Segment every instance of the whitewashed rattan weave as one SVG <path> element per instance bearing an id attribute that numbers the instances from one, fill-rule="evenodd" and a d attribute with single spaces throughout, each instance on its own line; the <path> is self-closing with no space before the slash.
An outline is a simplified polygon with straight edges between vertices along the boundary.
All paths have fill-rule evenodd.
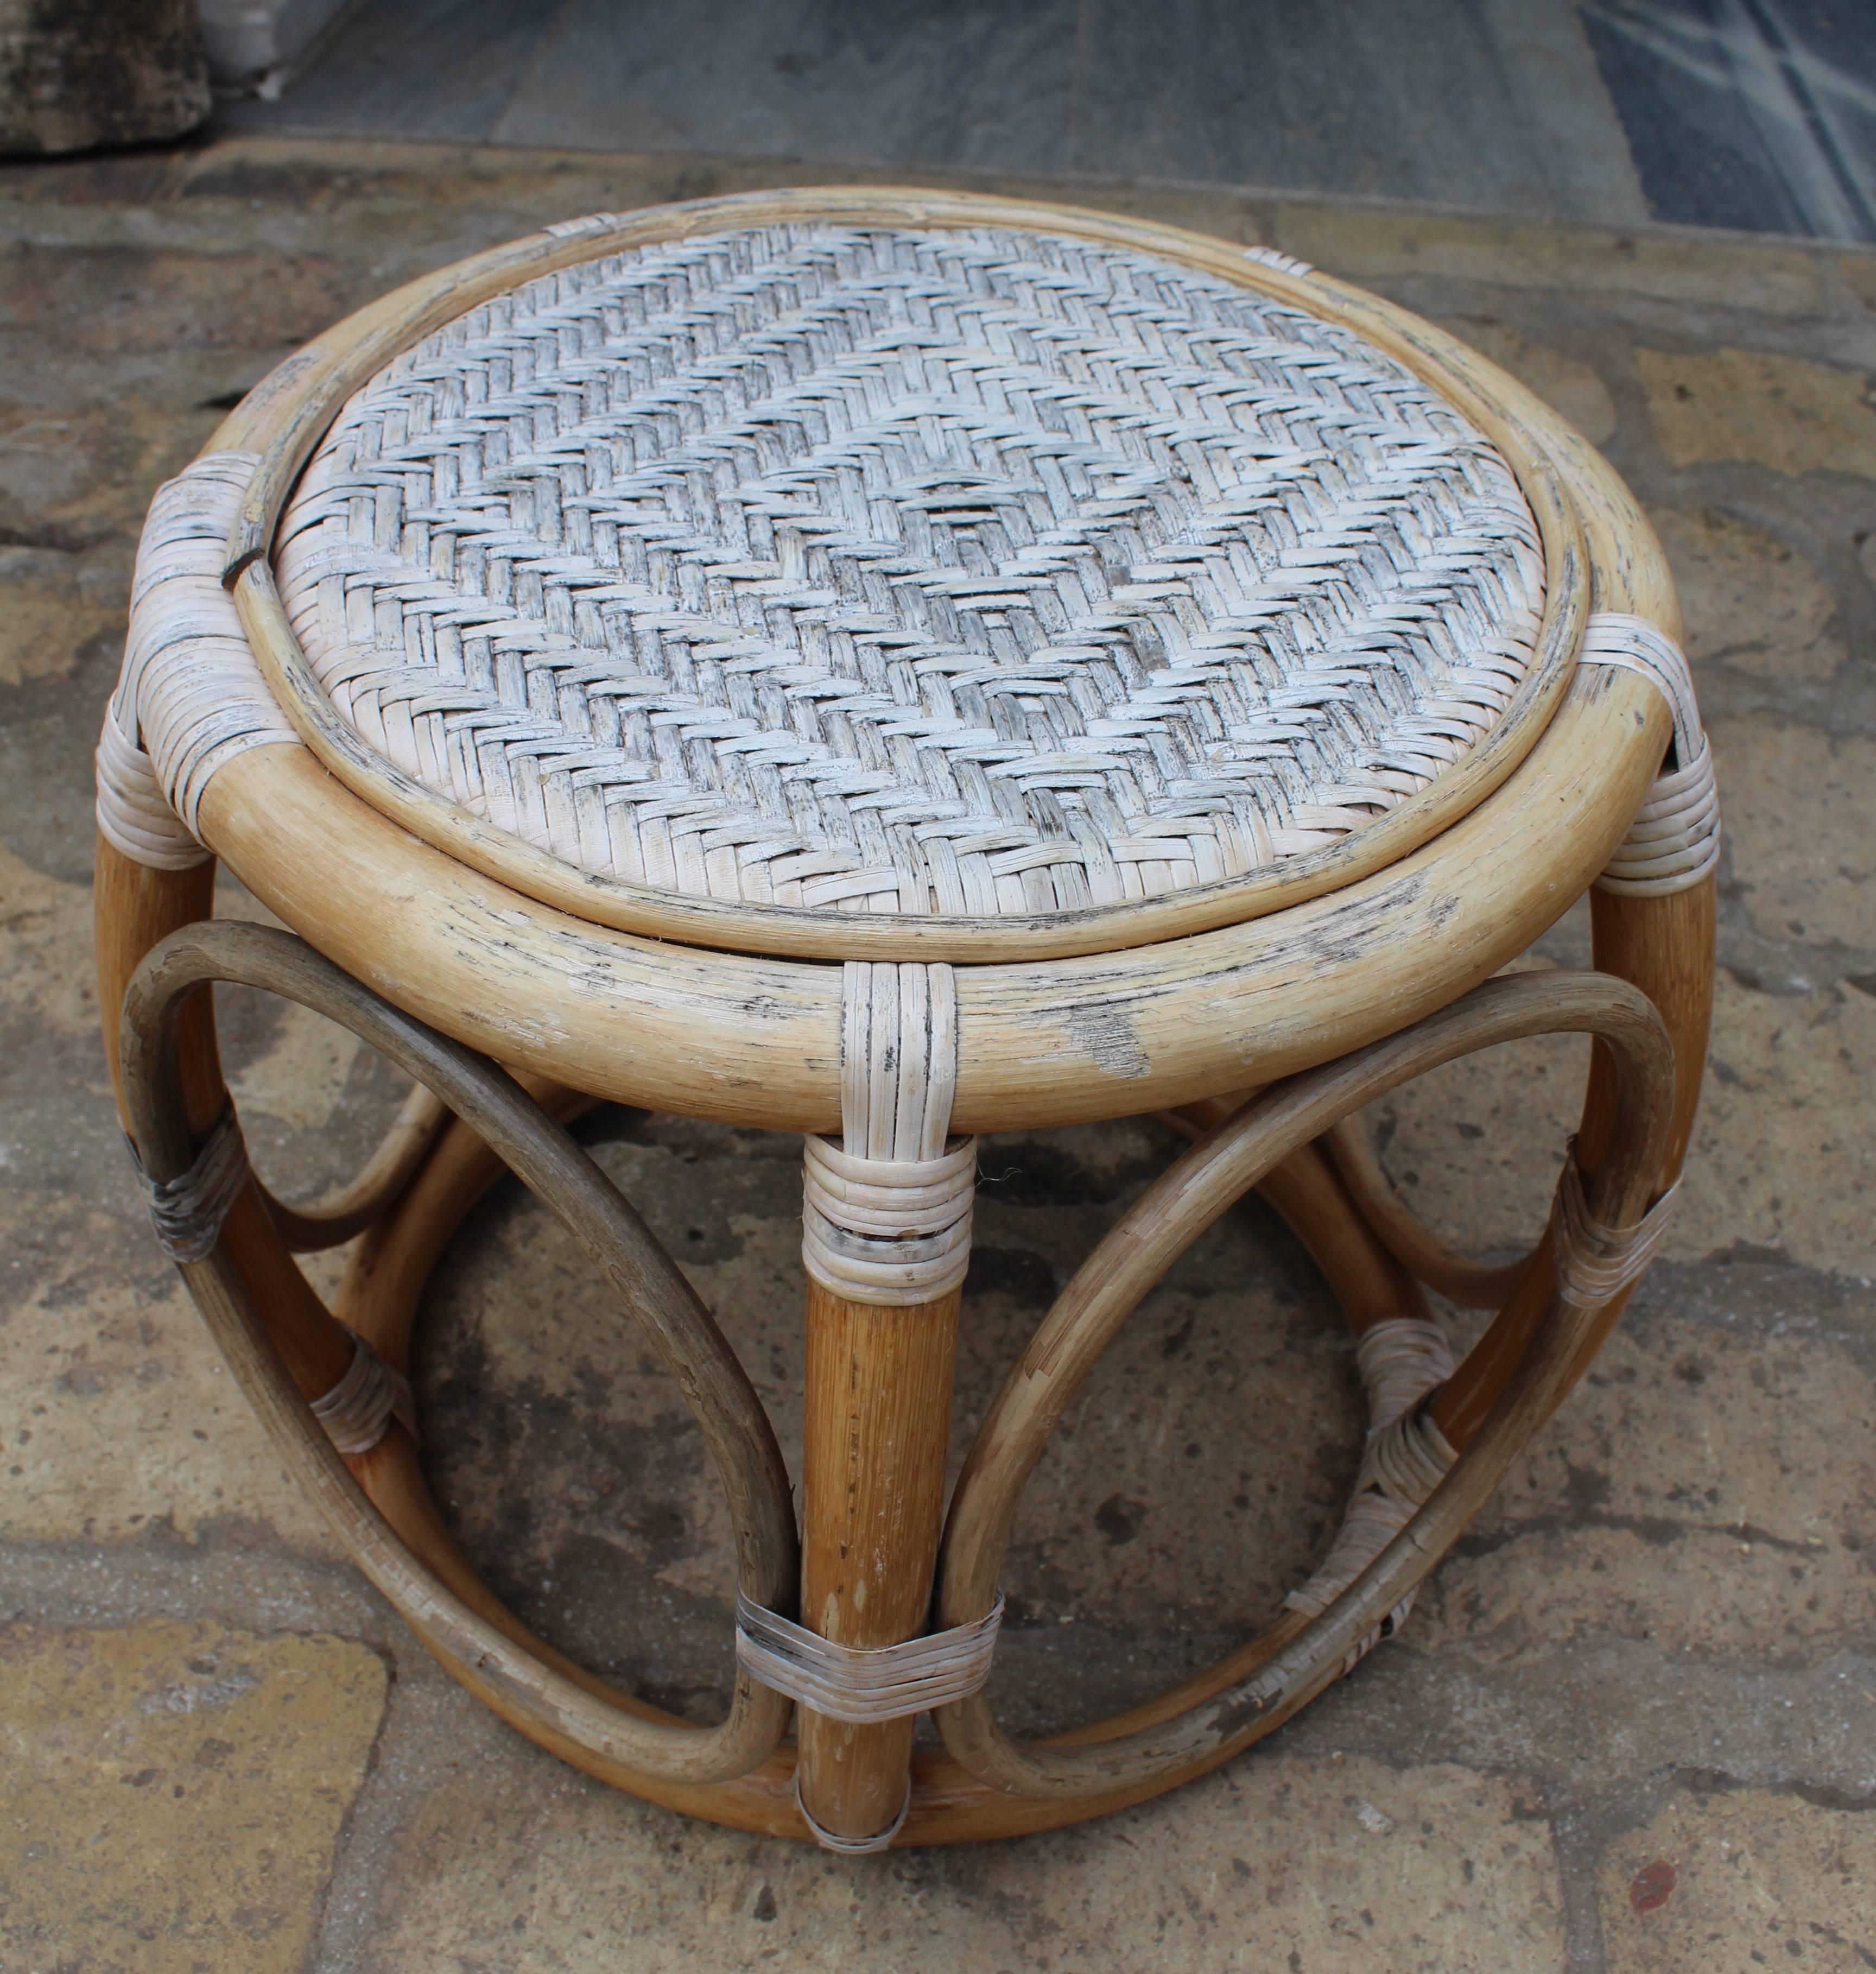
<path id="1" fill-rule="evenodd" d="M 1337 325 L 1170 263 L 1071 238 L 992 230 L 901 231 L 799 223 L 645 247 L 573 267 L 475 310 L 397 359 L 350 401 L 310 465 L 282 523 L 277 562 L 286 605 L 315 673 L 359 736 L 428 787 L 573 865 L 689 896 L 842 910 L 946 914 L 1047 911 L 1154 895 L 1239 874 L 1345 836 L 1415 792 L 1491 728 L 1528 666 L 1544 597 L 1537 530 L 1505 463 L 1464 417 L 1391 359 Z"/>

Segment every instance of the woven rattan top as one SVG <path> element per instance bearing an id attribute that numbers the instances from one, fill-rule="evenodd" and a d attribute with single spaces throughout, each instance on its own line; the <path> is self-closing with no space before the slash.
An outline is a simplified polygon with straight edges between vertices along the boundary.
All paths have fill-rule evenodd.
<path id="1" fill-rule="evenodd" d="M 1271 865 L 1363 828 L 1462 758 L 1498 720 L 1530 664 L 1544 593 L 1538 531 L 1510 470 L 1482 434 L 1439 395 L 1345 327 L 1171 261 L 1081 239 L 1000 230 L 860 227 L 810 221 L 641 247 L 567 268 L 478 307 L 394 360 L 345 405 L 283 516 L 275 560 L 285 607 L 317 679 L 357 736 L 426 787 L 573 867 L 690 897 L 837 910 L 949 915 L 1046 913 L 1163 894 Z"/>

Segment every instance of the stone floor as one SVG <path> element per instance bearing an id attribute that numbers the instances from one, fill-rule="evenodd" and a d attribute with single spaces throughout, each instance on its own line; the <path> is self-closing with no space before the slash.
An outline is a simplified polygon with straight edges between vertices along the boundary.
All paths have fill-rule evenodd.
<path id="1" fill-rule="evenodd" d="M 251 38 L 268 16 L 291 38 L 316 8 L 330 19 L 314 39 L 217 103 L 221 130 L 816 159 L 907 169 L 1120 174 L 1139 180 L 1256 185 L 1323 195 L 1373 195 L 1620 227 L 1644 220 L 1876 241 L 1876 11 L 1801 0 L 1027 0 L 1000 5 L 940 0 L 213 0 L 212 15 Z"/>
<path id="2" fill-rule="evenodd" d="M 680 1822 L 584 1780 L 499 1726 L 436 1671 L 287 1487 L 141 1221 L 107 1096 L 89 974 L 89 752 L 117 657 L 143 504 L 289 347 L 401 277 L 559 216 L 813 175 L 778 164 L 254 138 L 7 172 L 0 189 L 0 1135 L 5 1255 L 0 1319 L 0 1969 L 15 1974 L 742 1969 L 1476 1970 L 1677 1974 L 1876 1967 L 1876 884 L 1875 254 L 1784 241 L 1457 218 L 1389 208 L 1081 183 L 1077 195 L 1299 254 L 1444 321 L 1533 385 L 1609 452 L 1651 509 L 1679 575 L 1727 811 L 1720 994 L 1706 1105 L 1670 1245 L 1597 1368 L 1434 1580 L 1406 1632 L 1262 1749 L 1174 1798 L 1063 1835 L 979 1849 L 846 1861 Z M 998 1697 L 1017 1719 L 1073 1719 L 1173 1678 L 1257 1624 L 1327 1540 L 1355 1457 L 1356 1393 L 1333 1307 L 1282 1230 L 1250 1205 L 1186 1257 L 1124 1334 L 1036 1478 L 1019 1527 Z M 680 1708 L 707 1712 L 723 1687 L 728 1622 L 723 1520 L 681 1408 L 543 1215 L 498 1194 L 435 1284 L 418 1365 L 435 1483 L 472 1555 L 542 1631 Z M 789 1441 L 799 1439 L 795 1150 L 776 1139 L 608 1111 L 585 1132 L 721 1313 Z M 1443 1071 L 1377 1119 L 1389 1168 L 1454 1240 L 1506 1253 L 1534 1230 L 1569 1124 L 1581 1061 L 1563 1045 Z M 960 1443 L 1056 1284 L 1168 1150 L 1156 1126 L 1132 1123 L 993 1146 L 957 1396 Z M 256 1156 L 283 1187 L 313 1189 L 362 1147 L 398 1094 L 382 1066 L 316 1021 L 230 995 L 223 1018 Z M 1541 949 L 1565 965 L 1586 952 L 1575 914 Z"/>

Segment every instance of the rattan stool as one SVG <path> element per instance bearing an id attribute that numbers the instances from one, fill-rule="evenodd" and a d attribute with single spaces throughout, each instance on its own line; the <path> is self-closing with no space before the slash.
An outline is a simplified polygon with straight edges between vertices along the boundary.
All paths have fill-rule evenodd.
<path id="1" fill-rule="evenodd" d="M 831 189 L 575 221 L 415 282 L 288 358 L 154 501 L 138 565 L 128 654 L 100 741 L 97 949 L 108 1043 L 156 1225 L 251 1402 L 364 1570 L 456 1677 L 537 1742 L 609 1782 L 706 1818 L 848 1851 L 1015 1834 L 1104 1812 L 1197 1776 L 1277 1726 L 1404 1619 L 1416 1589 L 1599 1347 L 1661 1233 L 1697 1106 L 1710 998 L 1718 813 L 1660 550 L 1611 470 L 1528 392 L 1428 324 L 1280 255 L 1090 213 L 946 195 Z M 1356 1330 L 1373 1422 L 1354 1497 L 1332 1550 L 1261 1638 L 1146 1707 L 1050 1742 L 1013 1738 L 988 1700 L 1004 1553 L 1025 1480 L 1081 1381 L 1169 1264 L 1253 1186 L 1301 1236 Z M 419 1294 L 453 1232 L 504 1167 L 518 1173 L 597 1259 L 674 1374 L 714 1454 L 736 1528 L 738 1677 L 725 1719 L 697 1727 L 595 1677 L 531 1635 L 471 1572 L 424 1486 L 404 1366 Z M 708 1312 L 565 1124 L 599 1099 L 804 1134 L 807 1354 L 802 1528 L 769 1419 Z M 1195 1140 L 1087 1258 L 1013 1368 L 945 1504 L 947 1416 L 980 1133 L 1159 1112 Z M 1596 1038 L 1583 1119 L 1543 1235 L 1516 1267 L 1488 1269 L 1443 1249 L 1392 1195 L 1353 1117 L 1402 1082 L 1475 1049 L 1563 1030 Z M 258 985 L 345 1024 L 417 1080 L 399 1123 L 356 1182 L 314 1209 L 284 1205 L 251 1172 L 218 1062 L 208 982 Z M 1500 972 L 1592 886 L 1596 972 Z M 299 936 L 212 917 L 220 858 Z M 1498 1314 L 1457 1369 L 1422 1287 Z M 330 1313 L 291 1256 L 358 1238 Z"/>

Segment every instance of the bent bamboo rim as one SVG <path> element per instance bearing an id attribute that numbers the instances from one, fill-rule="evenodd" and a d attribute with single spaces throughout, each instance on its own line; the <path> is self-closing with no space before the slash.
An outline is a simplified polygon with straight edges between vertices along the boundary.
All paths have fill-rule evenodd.
<path id="1" fill-rule="evenodd" d="M 1277 915 L 1123 953 L 958 968 L 959 1063 L 953 1126 L 963 1133 L 1090 1121 L 1168 1108 L 1295 1072 L 1396 1031 L 1464 992 L 1523 950 L 1592 883 L 1644 795 L 1671 730 L 1669 710 L 1651 685 L 1628 671 L 1582 667 L 1532 754 L 1492 797 L 1399 864 Z M 353 795 L 300 747 L 271 745 L 233 756 L 209 783 L 200 812 L 205 839 L 282 920 L 348 972 L 411 1013 L 497 1061 L 613 1100 L 768 1129 L 827 1132 L 839 1126 L 841 968 L 660 943 L 575 918 L 514 890 L 415 838 Z"/>
<path id="2" fill-rule="evenodd" d="M 218 431 L 210 448 L 258 451 L 261 464 L 229 532 L 226 575 L 255 657 L 282 710 L 321 765 L 363 801 L 436 848 L 528 897 L 597 925 L 729 951 L 801 958 L 972 961 L 1042 959 L 1120 951 L 1246 922 L 1338 890 L 1392 865 L 1474 808 L 1520 766 L 1558 710 L 1576 663 L 1592 598 L 1582 516 L 1549 449 L 1554 418 L 1533 418 L 1528 396 L 1487 361 L 1407 311 L 1328 277 L 1284 273 L 1205 235 L 1077 208 L 959 193 L 838 187 L 742 195 L 611 216 L 562 232 L 534 234 L 418 279 L 346 319 L 277 366 Z M 1538 526 L 1546 568 L 1544 610 L 1531 667 L 1492 728 L 1425 788 L 1343 839 L 1253 872 L 1150 899 L 1031 915 L 894 916 L 684 897 L 566 864 L 426 788 L 365 743 L 339 716 L 307 663 L 281 603 L 267 559 L 275 530 L 301 470 L 348 397 L 385 362 L 458 315 L 522 282 L 619 249 L 810 216 L 854 224 L 1016 227 L 1081 237 L 1154 254 L 1335 321 L 1394 357 L 1470 418 L 1497 447 L 1516 477 Z"/>

